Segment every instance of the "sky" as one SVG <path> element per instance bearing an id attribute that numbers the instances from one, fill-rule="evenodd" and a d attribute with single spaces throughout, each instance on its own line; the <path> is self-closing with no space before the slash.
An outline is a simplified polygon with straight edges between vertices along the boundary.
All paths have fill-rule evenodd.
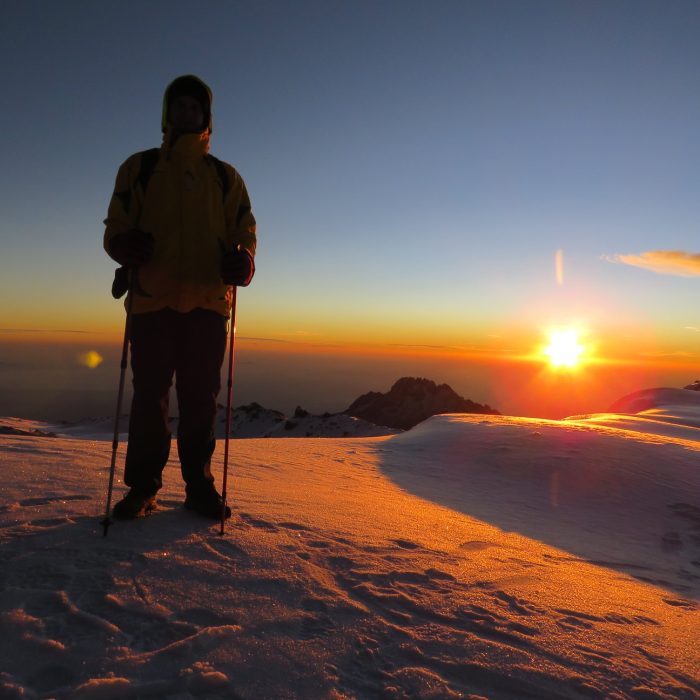
<path id="1" fill-rule="evenodd" d="M 699 374 L 700 332 L 697 304 L 700 247 L 697 243 L 700 98 L 700 4 L 694 1 L 552 1 L 209 2 L 204 10 L 186 2 L 5 2 L 0 38 L 3 103 L 0 125 L 6 135 L 0 179 L 0 389 L 0 413 L 10 411 L 21 392 L 47 392 L 60 401 L 59 387 L 109 392 L 115 375 L 111 361 L 123 330 L 123 308 L 108 295 L 115 265 L 102 250 L 103 223 L 117 168 L 133 152 L 159 145 L 162 92 L 169 81 L 183 73 L 196 73 L 214 89 L 212 153 L 235 166 L 246 181 L 259 227 L 255 282 L 239 294 L 239 349 L 251 367 L 236 366 L 241 399 L 338 411 L 364 390 L 385 390 L 404 372 L 450 382 L 462 395 L 510 411 L 546 415 L 592 408 L 644 382 L 690 382 Z M 549 327 L 579 326 L 600 369 L 586 376 L 542 375 L 541 360 L 531 361 Z M 105 362 L 91 372 L 76 357 L 98 349 Z M 568 386 L 550 409 L 540 400 L 550 386 Z M 586 401 L 568 401 L 583 391 Z"/>

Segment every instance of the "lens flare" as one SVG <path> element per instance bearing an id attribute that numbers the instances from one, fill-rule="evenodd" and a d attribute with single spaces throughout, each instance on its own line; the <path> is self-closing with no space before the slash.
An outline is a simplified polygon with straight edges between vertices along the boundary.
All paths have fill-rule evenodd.
<path id="1" fill-rule="evenodd" d="M 97 367 L 103 362 L 103 358 L 98 352 L 94 351 L 89 351 L 81 354 L 77 357 L 79 364 L 94 370 Z"/>

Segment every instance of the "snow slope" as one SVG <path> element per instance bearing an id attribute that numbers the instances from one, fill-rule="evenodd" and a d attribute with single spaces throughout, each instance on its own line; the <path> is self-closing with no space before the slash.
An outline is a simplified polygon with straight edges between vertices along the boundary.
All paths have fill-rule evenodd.
<path id="1" fill-rule="evenodd" d="M 222 538 L 216 526 L 181 509 L 182 487 L 176 461 L 167 466 L 160 511 L 145 520 L 114 524 L 105 539 L 100 528 L 111 446 L 104 440 L 0 434 L 0 698 L 169 698 L 176 700 L 195 698 L 490 698 L 696 698 L 700 696 L 700 429 L 659 403 L 656 417 L 607 414 L 564 421 L 456 414 L 435 417 L 400 435 L 369 438 L 235 440 L 231 475 L 234 516 Z M 217 451 L 214 468 L 220 483 L 222 450 Z M 42 424 L 2 420 L 21 429 Z M 688 416 L 698 418 L 700 410 L 685 407 Z"/>

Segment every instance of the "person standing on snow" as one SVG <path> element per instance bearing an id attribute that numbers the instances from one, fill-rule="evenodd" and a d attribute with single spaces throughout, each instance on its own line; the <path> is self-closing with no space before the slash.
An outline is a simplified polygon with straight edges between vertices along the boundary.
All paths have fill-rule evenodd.
<path id="1" fill-rule="evenodd" d="M 169 391 L 175 375 L 179 414 L 177 448 L 186 489 L 185 507 L 213 519 L 220 518 L 223 504 L 209 466 L 215 446 L 216 399 L 220 386 L 220 370 L 226 350 L 227 328 L 232 299 L 232 286 L 248 286 L 255 272 L 256 225 L 246 187 L 236 169 L 208 154 L 212 123 L 211 114 L 212 92 L 198 77 L 189 74 L 175 79 L 165 90 L 162 121 L 163 140 L 161 148 L 134 154 L 120 166 L 105 222 L 104 247 L 110 257 L 129 270 L 130 288 L 126 306 L 132 310 L 130 336 L 133 392 L 124 480 L 130 491 L 114 506 L 113 517 L 123 520 L 138 517 L 153 509 L 170 449 Z"/>

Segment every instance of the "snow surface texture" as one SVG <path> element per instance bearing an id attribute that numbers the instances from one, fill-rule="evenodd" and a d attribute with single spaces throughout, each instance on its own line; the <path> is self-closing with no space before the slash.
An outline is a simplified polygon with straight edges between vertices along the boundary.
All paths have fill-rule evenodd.
<path id="1" fill-rule="evenodd" d="M 168 464 L 158 512 L 142 520 L 114 524 L 105 539 L 100 528 L 111 450 L 108 440 L 0 434 L 0 698 L 64 698 L 87 700 L 154 698 L 348 699 L 697 698 L 700 692 L 700 400 L 656 391 L 654 404 L 639 415 L 604 414 L 561 421 L 458 414 L 436 416 L 401 435 L 367 438 L 237 440 L 233 445 L 229 488 L 235 513 L 222 538 L 217 526 L 181 508 L 183 490 L 176 460 Z M 17 430 L 52 430 L 43 424 L 5 418 L 1 424 Z M 223 450 L 218 449 L 213 467 L 220 485 Z"/>

